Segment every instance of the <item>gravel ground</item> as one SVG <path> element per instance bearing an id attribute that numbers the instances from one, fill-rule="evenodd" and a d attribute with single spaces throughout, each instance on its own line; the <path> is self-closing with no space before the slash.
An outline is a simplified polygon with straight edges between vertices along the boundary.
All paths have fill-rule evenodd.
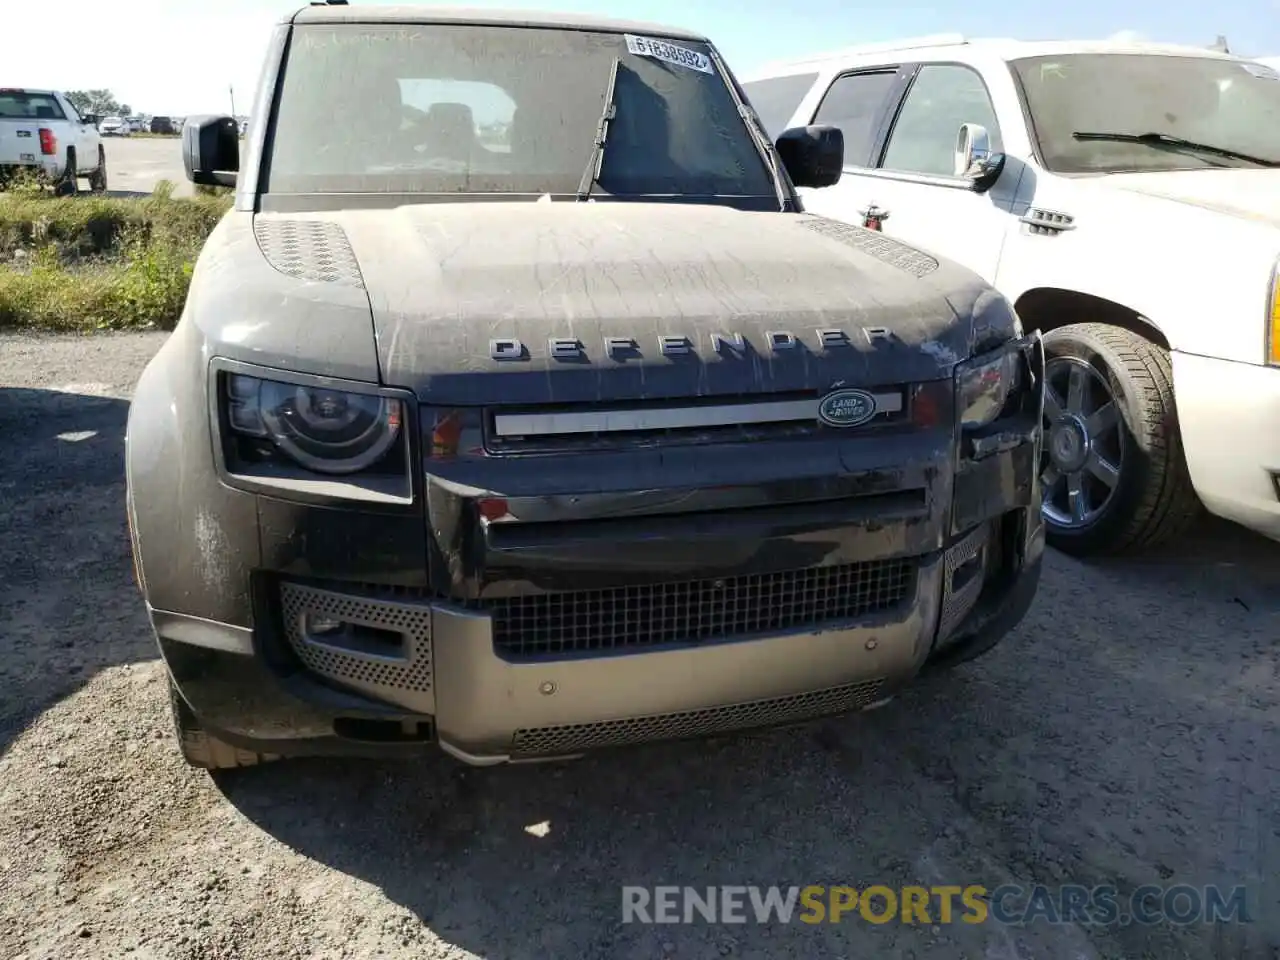
<path id="1" fill-rule="evenodd" d="M 1193 543 L 1145 561 L 1087 565 L 1051 553 L 1038 602 L 1024 625 L 989 656 L 872 714 L 745 738 L 638 749 L 563 765 L 470 771 L 443 759 L 401 764 L 294 761 L 218 781 L 182 765 L 170 738 L 163 674 L 132 579 L 123 515 L 122 440 L 129 389 L 163 334 L 61 339 L 0 336 L 0 937 L 0 958 L 148 957 L 695 958 L 861 957 L 1008 960 L 1127 958 L 1246 960 L 1280 957 L 1279 679 L 1280 547 L 1208 521 Z M 651 926 L 620 923 L 620 884 L 942 884 L 1051 884 L 1248 884 L 1252 925 L 1128 926 L 869 923 Z"/>
<path id="2" fill-rule="evenodd" d="M 175 185 L 174 196 L 194 196 L 194 187 L 186 178 L 182 157 L 181 139 L 175 138 L 103 137 L 102 141 L 106 152 L 108 167 L 108 184 L 110 193 L 119 195 L 150 194 L 159 181 L 168 180 Z"/>

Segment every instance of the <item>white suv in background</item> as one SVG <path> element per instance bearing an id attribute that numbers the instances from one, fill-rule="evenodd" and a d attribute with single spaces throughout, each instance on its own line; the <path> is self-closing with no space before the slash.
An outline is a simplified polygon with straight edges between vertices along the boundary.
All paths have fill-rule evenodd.
<path id="1" fill-rule="evenodd" d="M 1264 64 L 1199 48 L 1096 42 L 969 41 L 949 36 L 848 51 L 770 66 L 742 78 L 748 95 L 770 133 L 812 123 L 837 124 L 845 133 L 845 172 L 835 187 L 801 190 L 808 212 L 867 226 L 970 267 L 1013 301 L 1027 328 L 1044 330 L 1049 384 L 1042 484 L 1050 543 L 1077 556 L 1151 546 L 1182 533 L 1203 504 L 1212 512 L 1280 540 L 1280 75 Z"/>
<path id="2" fill-rule="evenodd" d="M 99 124 L 98 129 L 101 135 L 106 136 L 126 136 L 130 132 L 126 121 L 119 117 L 110 116 L 103 119 Z"/>

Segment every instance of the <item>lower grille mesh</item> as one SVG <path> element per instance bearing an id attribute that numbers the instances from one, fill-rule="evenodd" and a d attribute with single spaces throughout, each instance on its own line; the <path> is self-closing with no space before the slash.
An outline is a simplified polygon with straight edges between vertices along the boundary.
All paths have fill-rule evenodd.
<path id="1" fill-rule="evenodd" d="M 985 582 L 984 575 L 975 575 L 957 590 L 953 580 L 957 571 L 986 550 L 990 539 L 990 526 L 983 525 L 970 533 L 965 539 L 949 548 L 944 555 L 944 582 L 942 606 L 938 631 L 938 642 L 943 643 L 975 606 Z"/>
<path id="2" fill-rule="evenodd" d="M 380 695 L 386 689 L 428 693 L 433 689 L 430 606 L 363 598 L 297 584 L 282 583 L 280 596 L 285 635 L 291 647 L 305 666 L 315 673 L 347 686 Z M 405 646 L 398 656 L 388 656 L 380 652 L 340 647 L 315 641 L 304 635 L 303 622 L 306 615 L 330 617 L 346 622 L 400 634 Z"/>
<path id="3" fill-rule="evenodd" d="M 894 559 L 788 571 L 778 573 L 516 597 L 487 601 L 485 606 L 493 617 L 495 650 L 513 658 L 600 651 L 698 641 L 799 628 L 891 609 L 901 603 L 914 588 L 916 560 Z"/>
<path id="4" fill-rule="evenodd" d="M 796 722 L 863 709 L 881 700 L 882 680 L 855 683 L 796 695 L 691 711 L 589 723 L 516 730 L 512 745 L 513 756 L 528 757 L 566 755 L 597 748 L 623 746 L 653 741 L 688 738 Z"/>

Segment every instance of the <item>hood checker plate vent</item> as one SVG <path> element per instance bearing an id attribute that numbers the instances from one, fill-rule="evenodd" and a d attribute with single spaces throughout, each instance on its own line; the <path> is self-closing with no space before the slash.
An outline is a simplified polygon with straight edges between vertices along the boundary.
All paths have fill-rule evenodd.
<path id="1" fill-rule="evenodd" d="M 801 220 L 804 226 L 818 233 L 868 254 L 919 279 L 929 275 L 939 269 L 939 261 L 926 253 L 882 233 L 839 221 L 811 215 Z"/>
<path id="2" fill-rule="evenodd" d="M 254 233 L 261 253 L 272 267 L 281 273 L 302 281 L 336 283 L 363 289 L 364 281 L 354 252 L 342 227 L 330 221 L 298 219 L 280 219 L 259 215 L 254 217 Z"/>

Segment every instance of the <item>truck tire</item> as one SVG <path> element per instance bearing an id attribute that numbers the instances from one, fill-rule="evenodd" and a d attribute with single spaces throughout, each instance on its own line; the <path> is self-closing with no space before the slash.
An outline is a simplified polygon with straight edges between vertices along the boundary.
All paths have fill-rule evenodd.
<path id="1" fill-rule="evenodd" d="M 1179 537 L 1201 516 L 1202 508 L 1189 477 L 1179 431 L 1168 352 L 1133 332 L 1106 324 L 1081 322 L 1052 330 L 1044 336 L 1047 384 L 1044 450 L 1041 476 L 1047 544 L 1063 552 L 1080 557 L 1146 550 Z"/>
<path id="2" fill-rule="evenodd" d="M 208 734 L 200 725 L 193 711 L 182 696 L 171 678 L 168 683 L 170 704 L 175 727 L 175 735 L 181 754 L 189 766 L 212 771 L 235 769 L 253 766 L 279 759 L 276 755 L 257 753 L 236 747 Z"/>
<path id="3" fill-rule="evenodd" d="M 78 191 L 78 174 L 74 150 L 68 150 L 66 166 L 62 177 L 54 186 L 54 195 L 58 197 L 68 197 L 75 196 Z"/>
<path id="4" fill-rule="evenodd" d="M 107 167 L 105 153 L 105 149 L 100 145 L 98 149 L 98 164 L 96 168 L 89 176 L 89 185 L 92 192 L 101 194 L 108 190 Z"/>

